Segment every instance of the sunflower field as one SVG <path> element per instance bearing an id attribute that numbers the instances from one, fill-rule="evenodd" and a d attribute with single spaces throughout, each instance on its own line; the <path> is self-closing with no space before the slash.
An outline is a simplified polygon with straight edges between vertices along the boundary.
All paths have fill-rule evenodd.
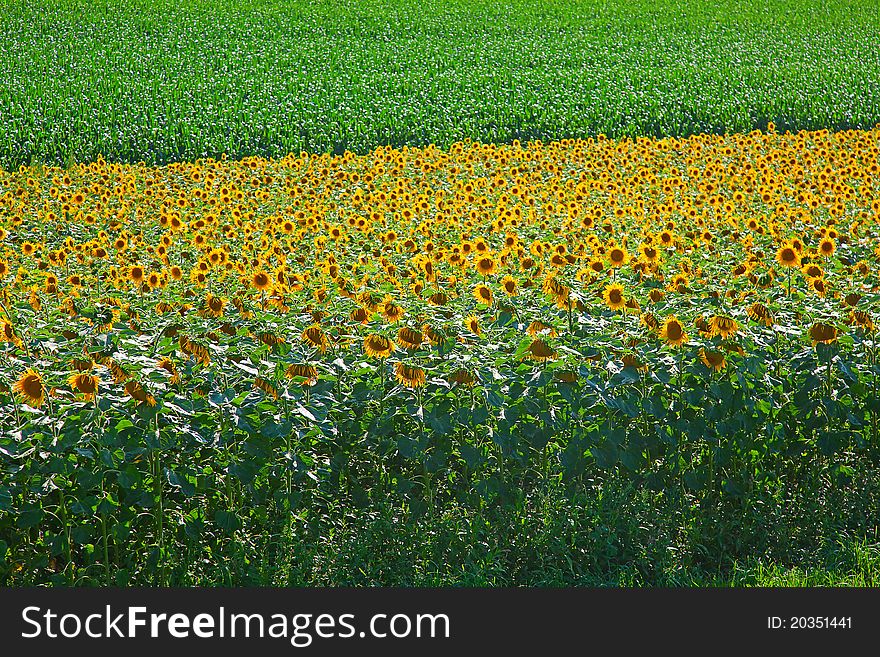
<path id="1" fill-rule="evenodd" d="M 460 506 L 487 515 L 554 497 L 599 496 L 613 481 L 669 505 L 757 513 L 795 491 L 877 499 L 871 483 L 880 457 L 877 326 L 880 317 L 880 130 L 780 133 L 771 124 L 766 132 L 681 138 L 588 139 L 489 145 L 463 140 L 446 149 L 380 147 L 364 155 L 301 154 L 279 159 L 206 159 L 155 167 L 98 161 L 65 168 L 25 167 L 0 173 L 0 561 L 8 582 L 109 583 L 186 581 L 183 575 L 233 544 L 298 531 L 343 507 L 364 510 L 387 503 L 415 523 Z M 869 521 L 878 508 L 862 505 L 843 524 Z"/>

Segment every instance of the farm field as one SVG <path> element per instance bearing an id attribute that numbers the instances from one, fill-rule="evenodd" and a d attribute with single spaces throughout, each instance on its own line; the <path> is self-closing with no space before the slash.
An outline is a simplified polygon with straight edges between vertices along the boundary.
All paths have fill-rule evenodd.
<path id="1" fill-rule="evenodd" d="M 191 0 L 0 0 L 0 586 L 825 586 L 876 586 L 880 580 L 880 364 L 877 339 L 880 305 L 880 19 L 875 0 L 743 3 L 449 0 L 338 2 Z"/>
<path id="2" fill-rule="evenodd" d="M 0 354 L 0 554 L 7 583 L 538 583 L 753 581 L 755 570 L 783 580 L 876 582 L 878 418 L 876 330 L 880 258 L 879 131 L 777 133 L 771 131 L 680 139 L 588 139 L 505 145 L 457 142 L 449 150 L 380 147 L 364 155 L 292 155 L 284 159 L 204 160 L 158 167 L 97 162 L 65 168 L 24 168 L 0 174 Z"/>
<path id="3" fill-rule="evenodd" d="M 285 156 L 292 152 L 367 152 L 377 145 L 447 146 L 466 138 L 493 143 L 582 137 L 593 134 L 663 136 L 746 131 L 774 122 L 780 130 L 873 128 L 880 117 L 880 52 L 876 47 L 880 18 L 875 0 L 769 1 L 760 3 L 644 0 L 630 2 L 454 0 L 319 1 L 141 0 L 4 0 L 0 5 L 0 164 L 8 169 L 23 165 L 93 161 L 99 154 L 113 162 L 160 164 L 206 157 Z"/>

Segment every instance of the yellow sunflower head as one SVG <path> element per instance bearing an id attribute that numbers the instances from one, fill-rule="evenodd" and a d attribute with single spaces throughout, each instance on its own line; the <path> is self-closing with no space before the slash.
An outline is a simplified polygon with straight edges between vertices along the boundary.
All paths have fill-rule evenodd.
<path id="1" fill-rule="evenodd" d="M 660 330 L 660 336 L 667 344 L 674 347 L 678 347 L 688 340 L 688 336 L 685 332 L 683 324 L 678 319 L 675 315 L 670 315 L 664 322 Z"/>
<path id="2" fill-rule="evenodd" d="M 33 407 L 40 407 L 45 399 L 45 391 L 41 375 L 35 370 L 28 368 L 14 384 L 13 389 L 26 403 Z"/>
<path id="3" fill-rule="evenodd" d="M 478 284 L 474 290 L 474 296 L 478 302 L 487 305 L 492 305 L 493 299 L 493 294 L 491 289 L 487 286 L 483 284 Z"/>
<path id="4" fill-rule="evenodd" d="M 626 300 L 623 287 L 619 284 L 614 283 L 606 286 L 603 292 L 603 299 L 605 303 L 611 310 L 616 311 L 626 307 Z"/>

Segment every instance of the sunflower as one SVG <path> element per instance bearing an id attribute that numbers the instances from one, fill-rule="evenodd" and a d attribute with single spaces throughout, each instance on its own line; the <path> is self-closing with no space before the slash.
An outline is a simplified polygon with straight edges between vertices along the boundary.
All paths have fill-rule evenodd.
<path id="1" fill-rule="evenodd" d="M 426 377 L 425 370 L 419 367 L 406 365 L 400 361 L 395 364 L 395 373 L 397 381 L 402 385 L 412 388 L 417 388 L 425 385 Z"/>
<path id="2" fill-rule="evenodd" d="M 786 244 L 779 248 L 776 255 L 776 261 L 782 268 L 792 268 L 800 266 L 801 259 L 797 251 L 793 246 Z"/>
<path id="3" fill-rule="evenodd" d="M 487 305 L 492 305 L 493 299 L 493 294 L 491 289 L 487 286 L 483 284 L 478 284 L 474 290 L 474 296 L 478 302 Z"/>
<path id="4" fill-rule="evenodd" d="M 720 336 L 725 339 L 731 337 L 737 333 L 739 329 L 739 325 L 736 320 L 727 316 L 719 315 L 715 315 L 710 321 L 711 331 L 712 335 Z"/>
<path id="5" fill-rule="evenodd" d="M 127 394 L 139 403 L 145 403 L 150 406 L 156 406 L 156 401 L 154 397 L 145 391 L 141 384 L 134 380 L 130 380 L 125 384 L 124 388 Z"/>
<path id="6" fill-rule="evenodd" d="M 660 336 L 669 346 L 677 347 L 681 345 L 689 339 L 684 330 L 684 327 L 675 315 L 670 315 L 664 322 L 660 330 Z"/>
<path id="7" fill-rule="evenodd" d="M 658 331 L 660 327 L 659 321 L 657 319 L 652 313 L 643 313 L 640 319 L 640 324 L 641 324 L 654 331 Z"/>
<path id="8" fill-rule="evenodd" d="M 479 323 L 478 317 L 472 315 L 468 317 L 464 320 L 464 326 L 472 333 L 478 336 L 482 335 L 481 329 Z"/>
<path id="9" fill-rule="evenodd" d="M 144 269 L 140 266 L 136 265 L 129 268 L 129 277 L 131 281 L 137 285 L 141 285 L 144 281 L 145 275 Z"/>
<path id="10" fill-rule="evenodd" d="M 377 334 L 371 334 L 365 337 L 363 344 L 365 353 L 370 357 L 387 358 L 396 348 L 394 342 L 388 338 Z"/>
<path id="11" fill-rule="evenodd" d="M 430 305 L 437 306 L 444 306 L 450 300 L 447 294 L 443 292 L 437 292 L 427 297 L 427 301 Z"/>
<path id="12" fill-rule="evenodd" d="M 529 358 L 541 362 L 554 359 L 557 354 L 556 352 L 547 342 L 540 338 L 535 338 L 529 346 L 527 352 Z"/>
<path id="13" fill-rule="evenodd" d="M 475 375 L 468 370 L 460 368 L 447 378 L 450 383 L 459 385 L 472 386 L 477 380 Z"/>
<path id="14" fill-rule="evenodd" d="M 501 282 L 502 288 L 507 296 L 511 297 L 516 295 L 518 286 L 516 281 L 513 277 L 508 275 L 503 278 Z"/>
<path id="15" fill-rule="evenodd" d="M 639 359 L 635 354 L 627 353 L 622 356 L 623 367 L 634 369 L 638 371 L 648 371 L 648 366 Z"/>
<path id="16" fill-rule="evenodd" d="M 390 296 L 386 296 L 382 304 L 382 308 L 381 313 L 386 320 L 391 323 L 397 322 L 404 314 L 403 308 L 394 302 Z"/>
<path id="17" fill-rule="evenodd" d="M 820 255 L 827 258 L 833 255 L 836 249 L 836 245 L 833 239 L 826 237 L 820 241 L 819 245 L 817 250 Z"/>
<path id="18" fill-rule="evenodd" d="M 716 351 L 700 348 L 699 355 L 700 353 L 700 359 L 707 368 L 714 371 L 720 371 L 725 367 L 726 363 L 723 353 Z"/>
<path id="19" fill-rule="evenodd" d="M 835 326 L 825 323 L 820 322 L 818 323 L 814 323 L 809 330 L 809 335 L 814 345 L 819 343 L 830 344 L 834 343 L 837 339 L 838 332 Z"/>
<path id="20" fill-rule="evenodd" d="M 568 383 L 568 384 L 576 382 L 579 377 L 578 371 L 567 369 L 565 370 L 558 370 L 554 372 L 554 377 L 559 381 L 563 383 Z"/>
<path id="21" fill-rule="evenodd" d="M 71 375 L 68 380 L 69 386 L 74 389 L 83 394 L 87 400 L 92 399 L 97 391 L 99 378 L 86 372 L 79 372 Z"/>
<path id="22" fill-rule="evenodd" d="M 15 333 L 13 325 L 9 321 L 3 320 L 0 323 L 0 342 L 9 342 L 17 345 L 19 341 L 17 336 Z"/>
<path id="23" fill-rule="evenodd" d="M 774 318 L 771 310 L 759 302 L 754 302 L 748 309 L 748 314 L 751 319 L 757 322 L 759 322 L 767 326 L 773 326 Z"/>
<path id="24" fill-rule="evenodd" d="M 546 324 L 538 320 L 533 320 L 527 328 L 527 333 L 531 336 L 535 336 L 541 334 L 545 334 L 551 337 L 557 337 L 557 330 L 551 325 Z"/>
<path id="25" fill-rule="evenodd" d="M 639 248 L 640 252 L 646 261 L 651 264 L 656 264 L 659 260 L 659 251 L 653 246 L 648 244 L 644 244 Z"/>
<path id="26" fill-rule="evenodd" d="M 407 327 L 401 327 L 399 330 L 397 335 L 399 344 L 401 344 L 404 348 L 414 350 L 420 347 L 424 340 L 424 336 L 421 332 Z"/>
<path id="27" fill-rule="evenodd" d="M 302 385 L 314 385 L 317 381 L 318 373 L 315 366 L 306 364 L 290 364 L 285 371 L 285 375 L 289 378 L 294 378 L 299 377 L 304 380 Z"/>
<path id="28" fill-rule="evenodd" d="M 325 354 L 329 347 L 329 341 L 321 326 L 318 324 L 312 324 L 304 330 L 301 335 L 301 339 L 308 344 L 318 349 L 321 354 Z"/>
<path id="29" fill-rule="evenodd" d="M 602 296 L 605 303 L 611 310 L 615 311 L 620 310 L 626 307 L 626 300 L 623 287 L 620 284 L 614 283 L 606 286 Z"/>
<path id="30" fill-rule="evenodd" d="M 366 324 L 369 320 L 370 316 L 367 310 L 362 307 L 358 307 L 351 312 L 349 317 L 351 321 L 360 324 Z"/>
<path id="31" fill-rule="evenodd" d="M 265 291 L 271 284 L 271 277 L 265 272 L 261 270 L 254 273 L 251 278 L 251 285 L 259 291 Z"/>
<path id="32" fill-rule="evenodd" d="M 436 346 L 440 345 L 446 338 L 445 335 L 428 324 L 424 324 L 422 327 L 422 331 L 424 335 L 430 343 L 431 345 Z"/>
<path id="33" fill-rule="evenodd" d="M 861 310 L 853 310 L 850 314 L 851 323 L 853 323 L 867 331 L 873 332 L 875 327 L 871 316 L 867 311 Z"/>
<path id="34" fill-rule="evenodd" d="M 45 399 L 45 391 L 42 379 L 39 373 L 29 367 L 15 383 L 13 387 L 13 391 L 21 396 L 27 404 L 33 407 L 40 407 Z"/>
<path id="35" fill-rule="evenodd" d="M 629 261 L 630 257 L 625 248 L 618 246 L 614 246 L 608 250 L 608 254 L 607 256 L 608 262 L 612 268 L 618 268 L 623 266 Z"/>
<path id="36" fill-rule="evenodd" d="M 699 334 L 703 337 L 709 338 L 714 334 L 714 330 L 711 323 L 702 315 L 698 315 L 694 321 L 694 325 L 697 329 Z"/>
<path id="37" fill-rule="evenodd" d="M 476 259 L 475 266 L 477 272 L 484 277 L 490 275 L 495 274 L 497 270 L 497 266 L 495 261 L 490 255 L 483 255 Z"/>
<path id="38" fill-rule="evenodd" d="M 852 292 L 844 296 L 844 302 L 846 306 L 855 307 L 861 301 L 862 295 L 858 293 Z"/>
<path id="39" fill-rule="evenodd" d="M 827 294 L 828 290 L 828 284 L 824 278 L 813 278 L 809 280 L 809 285 L 813 290 L 820 298 L 824 298 Z"/>
<path id="40" fill-rule="evenodd" d="M 279 344 L 285 343 L 285 340 L 283 336 L 280 336 L 268 331 L 263 331 L 256 334 L 257 339 L 268 346 L 273 347 Z"/>
<path id="41" fill-rule="evenodd" d="M 217 318 L 222 316 L 223 314 L 225 304 L 225 300 L 219 297 L 208 294 L 206 300 L 206 304 L 205 311 L 209 316 Z"/>
<path id="42" fill-rule="evenodd" d="M 657 288 L 653 288 L 649 294 L 649 298 L 651 302 L 656 303 L 660 302 L 665 296 L 665 294 L 662 289 Z"/>
<path id="43" fill-rule="evenodd" d="M 157 361 L 156 366 L 158 369 L 162 369 L 170 375 L 170 382 L 175 385 L 180 383 L 181 378 L 173 361 L 167 357 L 163 357 Z"/>

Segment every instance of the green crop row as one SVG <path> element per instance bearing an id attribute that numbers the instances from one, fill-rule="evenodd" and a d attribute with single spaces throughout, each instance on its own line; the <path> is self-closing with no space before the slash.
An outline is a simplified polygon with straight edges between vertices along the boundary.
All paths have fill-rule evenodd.
<path id="1" fill-rule="evenodd" d="M 57 164 L 104 155 L 108 160 L 156 163 L 210 156 L 279 155 L 302 151 L 363 151 L 377 145 L 445 145 L 467 138 L 495 142 L 532 138 L 549 139 L 600 133 L 664 135 L 748 130 L 774 121 L 780 128 L 873 127 L 880 118 L 880 49 L 875 48 L 880 18 L 874 0 L 816 2 L 772 0 L 753 7 L 729 0 L 715 3 L 639 0 L 635 2 L 377 0 L 340 2 L 194 0 L 149 2 L 129 0 L 2 0 L 0 15 L 0 164 L 7 168 L 38 162 Z"/>

